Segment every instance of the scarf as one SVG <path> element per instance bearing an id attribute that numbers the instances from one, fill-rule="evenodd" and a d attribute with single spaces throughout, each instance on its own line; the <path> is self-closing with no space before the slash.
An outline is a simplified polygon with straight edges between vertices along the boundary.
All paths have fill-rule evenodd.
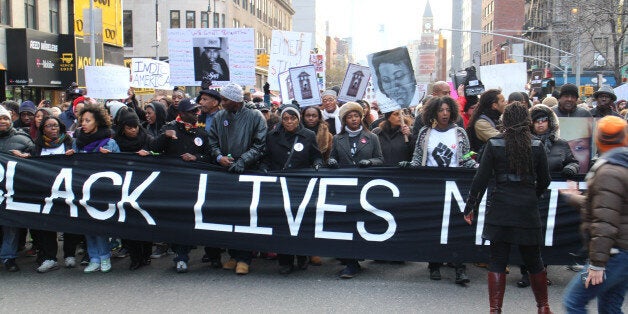
<path id="1" fill-rule="evenodd" d="M 193 124 L 183 121 L 178 114 L 175 120 L 176 120 L 176 122 L 183 124 L 186 131 L 190 131 L 192 129 L 196 129 L 198 126 L 198 122 L 197 122 Z"/>
<path id="2" fill-rule="evenodd" d="M 361 126 L 356 130 L 354 131 L 350 130 L 346 125 L 345 127 L 345 131 L 348 133 L 349 137 L 354 137 L 359 136 L 363 129 L 363 127 Z"/>
<path id="3" fill-rule="evenodd" d="M 82 129 L 78 129 L 75 133 L 76 139 L 76 145 L 78 149 L 87 152 L 93 152 L 103 146 L 107 144 L 110 139 L 111 135 L 111 130 L 108 128 L 99 128 L 96 132 L 89 134 L 85 134 Z"/>
<path id="4" fill-rule="evenodd" d="M 135 138 L 131 138 L 123 134 L 117 134 L 115 138 L 116 142 L 119 147 L 121 152 L 136 152 L 142 149 L 148 140 L 148 136 L 140 126 L 139 134 Z"/>
<path id="5" fill-rule="evenodd" d="M 43 146 L 46 148 L 56 148 L 61 146 L 64 142 L 66 138 L 66 134 L 62 134 L 62 135 L 55 139 L 52 139 L 46 136 L 47 135 L 42 135 L 43 141 Z"/>
<path id="6" fill-rule="evenodd" d="M 546 154 L 549 155 L 553 142 L 553 136 L 552 132 L 546 132 L 546 133 L 538 135 L 534 135 L 543 143 Z"/>

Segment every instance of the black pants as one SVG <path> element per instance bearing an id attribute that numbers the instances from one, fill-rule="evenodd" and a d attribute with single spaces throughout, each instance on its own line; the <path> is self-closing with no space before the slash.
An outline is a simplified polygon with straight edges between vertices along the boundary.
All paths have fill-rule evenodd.
<path id="1" fill-rule="evenodd" d="M 490 253 L 488 270 L 492 272 L 505 273 L 511 248 L 511 243 L 490 241 Z M 519 245 L 519 250 L 524 263 L 532 275 L 538 273 L 544 270 L 543 262 L 540 253 L 540 247 L 537 245 L 533 246 Z"/>
<path id="2" fill-rule="evenodd" d="M 57 256 L 58 247 L 57 232 L 31 229 L 30 231 L 34 241 L 36 241 L 38 248 L 37 262 L 40 264 L 45 260 L 57 260 L 56 256 Z M 64 258 L 69 257 L 75 257 L 76 246 L 85 238 L 81 235 L 65 233 L 63 244 Z"/>
<path id="3" fill-rule="evenodd" d="M 279 254 L 278 255 L 278 264 L 281 266 L 293 266 L 294 264 L 295 255 Z M 304 264 L 307 258 L 307 256 L 296 256 L 300 264 Z"/>
<path id="4" fill-rule="evenodd" d="M 152 247 L 152 242 L 126 239 L 123 239 L 122 242 L 123 246 L 125 246 L 129 252 L 130 257 L 132 262 L 138 262 L 149 261 L 151 253 Z"/>
<path id="5" fill-rule="evenodd" d="M 221 248 L 209 247 L 204 247 L 205 256 L 206 255 L 207 255 L 211 261 L 221 261 L 221 256 L 222 250 Z"/>

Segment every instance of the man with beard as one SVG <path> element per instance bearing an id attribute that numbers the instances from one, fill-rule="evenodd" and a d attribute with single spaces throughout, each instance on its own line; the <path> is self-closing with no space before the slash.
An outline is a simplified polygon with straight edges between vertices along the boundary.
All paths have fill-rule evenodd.
<path id="1" fill-rule="evenodd" d="M 612 104 L 616 101 L 617 98 L 612 88 L 607 85 L 603 85 L 599 90 L 594 93 L 592 97 L 596 100 L 597 106 L 590 111 L 591 115 L 595 118 L 601 118 L 609 115 L 620 117 L 623 117 L 613 110 Z"/>
<path id="2" fill-rule="evenodd" d="M 558 106 L 553 107 L 552 110 L 556 113 L 557 117 L 591 117 L 591 113 L 587 110 L 583 108 L 577 106 L 577 102 L 579 97 L 579 92 L 578 87 L 572 84 L 565 84 L 560 88 L 560 93 L 558 99 Z"/>

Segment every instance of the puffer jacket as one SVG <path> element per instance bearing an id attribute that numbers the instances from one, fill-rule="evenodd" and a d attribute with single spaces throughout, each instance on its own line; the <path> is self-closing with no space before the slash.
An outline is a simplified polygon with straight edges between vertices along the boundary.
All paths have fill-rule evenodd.
<path id="1" fill-rule="evenodd" d="M 11 127 L 7 132 L 0 133 L 0 152 L 6 153 L 10 153 L 11 150 L 17 150 L 23 153 L 28 153 L 33 154 L 35 151 L 35 146 L 33 142 L 28 134 L 20 130 Z"/>
<path id="2" fill-rule="evenodd" d="M 552 109 L 544 105 L 541 104 L 533 106 L 530 110 L 531 117 L 533 117 L 539 113 L 541 113 L 549 118 L 548 123 L 548 132 L 544 134 L 536 134 L 535 136 L 543 145 L 547 154 L 548 164 L 550 172 L 562 172 L 565 168 L 569 168 L 572 174 L 578 173 L 579 169 L 579 162 L 574 156 L 568 143 L 559 137 L 559 122 L 558 118 Z M 534 135 L 534 126 L 531 124 L 531 130 Z"/>
<path id="3" fill-rule="evenodd" d="M 612 247 L 628 251 L 628 147 L 610 150 L 600 157 L 587 175 L 587 181 L 588 191 L 586 196 L 579 195 L 568 198 L 569 203 L 581 208 L 581 231 L 589 251 L 590 264 L 599 267 L 605 267 L 610 257 Z"/>
<path id="4" fill-rule="evenodd" d="M 267 125 L 265 119 L 260 111 L 242 106 L 236 113 L 232 113 L 224 109 L 218 112 L 213 119 L 209 134 L 209 144 L 211 152 L 212 161 L 216 162 L 218 155 L 227 156 L 230 154 L 236 161 L 241 158 L 244 162 L 247 169 L 251 169 L 256 168 L 257 162 L 261 160 L 265 152 L 267 129 Z"/>

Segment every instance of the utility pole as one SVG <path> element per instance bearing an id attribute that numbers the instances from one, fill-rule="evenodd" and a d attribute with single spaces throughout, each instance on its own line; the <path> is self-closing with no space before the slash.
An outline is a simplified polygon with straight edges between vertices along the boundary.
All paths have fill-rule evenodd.
<path id="1" fill-rule="evenodd" d="M 94 0 L 90 0 L 89 15 L 90 23 L 89 28 L 90 26 L 90 64 L 93 66 L 97 65 L 96 64 L 96 60 L 95 43 L 96 39 L 95 34 L 95 30 L 94 9 Z"/>

